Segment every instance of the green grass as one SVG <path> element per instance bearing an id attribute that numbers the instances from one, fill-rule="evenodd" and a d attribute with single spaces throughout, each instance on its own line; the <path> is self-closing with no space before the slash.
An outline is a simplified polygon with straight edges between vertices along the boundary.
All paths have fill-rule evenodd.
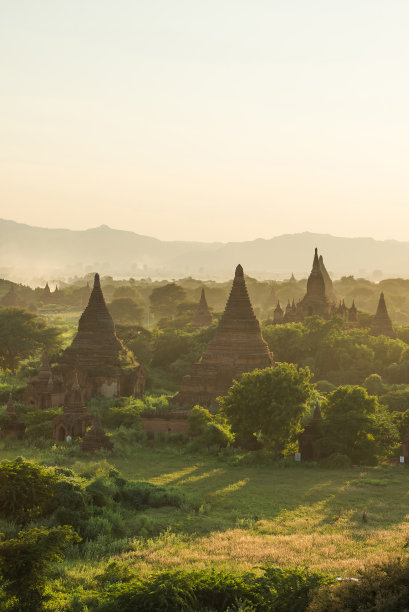
<path id="1" fill-rule="evenodd" d="M 184 448 L 179 446 L 136 447 L 130 457 L 120 454 L 92 457 L 73 452 L 73 457 L 56 449 L 42 451 L 16 444 L 6 451 L 3 444 L 0 459 L 10 459 L 19 454 L 35 460 L 68 465 L 79 473 L 96 474 L 107 469 L 107 463 L 116 467 L 126 479 L 145 480 L 155 484 L 175 486 L 197 501 L 200 510 L 163 508 L 144 511 L 142 519 L 149 523 L 151 535 L 147 537 L 136 536 L 121 542 L 91 542 L 84 546 L 80 556 L 72 555 L 60 570 L 68 581 L 90 581 L 112 557 L 128 561 L 142 574 L 164 569 L 214 566 L 232 569 L 250 569 L 270 561 L 285 566 L 301 565 L 339 575 L 350 576 L 370 562 L 384 560 L 391 554 L 407 554 L 404 546 L 409 538 L 408 505 L 408 471 L 400 466 L 342 470 L 326 470 L 302 465 L 242 466 L 237 456 L 212 457 L 186 453 Z M 88 558 L 87 579 L 81 573 L 81 567 Z M 366 523 L 361 517 L 366 512 Z"/>

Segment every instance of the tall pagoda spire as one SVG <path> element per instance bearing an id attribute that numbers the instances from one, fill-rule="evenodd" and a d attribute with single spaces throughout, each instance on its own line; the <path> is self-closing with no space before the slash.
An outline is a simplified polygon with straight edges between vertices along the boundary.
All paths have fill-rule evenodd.
<path id="1" fill-rule="evenodd" d="M 324 264 L 323 257 L 321 254 L 319 257 L 319 264 L 322 275 L 324 280 L 326 296 L 333 300 L 336 298 L 334 290 L 332 280 Z"/>
<path id="2" fill-rule="evenodd" d="M 281 307 L 280 302 L 278 299 L 276 309 L 275 307 L 273 318 L 275 323 L 281 323 L 283 322 L 283 318 L 284 312 L 283 314 L 283 310 Z"/>
<path id="3" fill-rule="evenodd" d="M 212 316 L 208 306 L 205 294 L 205 289 L 202 287 L 200 300 L 192 322 L 193 326 L 198 327 L 206 327 L 212 324 Z"/>
<path id="4" fill-rule="evenodd" d="M 307 293 L 308 295 L 320 298 L 325 298 L 325 283 L 323 275 L 321 269 L 319 261 L 318 252 L 317 248 L 315 248 L 315 252 L 313 262 L 312 270 L 309 277 L 307 281 Z"/>
<path id="5" fill-rule="evenodd" d="M 116 335 L 114 322 L 107 307 L 101 288 L 99 274 L 95 274 L 94 283 L 87 305 L 79 320 L 77 333 L 72 343 L 63 353 L 60 362 L 66 387 L 71 389 L 75 373 L 78 377 L 87 399 L 97 394 L 112 396 L 124 395 L 133 393 L 134 384 L 132 381 L 135 377 L 139 367 L 135 362 Z"/>
<path id="6" fill-rule="evenodd" d="M 307 281 L 307 290 L 306 294 L 299 304 L 300 312 L 303 316 L 319 315 L 325 318 L 329 317 L 330 307 L 329 301 L 326 295 L 325 283 L 320 264 L 317 247 L 315 250 L 312 269 Z"/>
<path id="7" fill-rule="evenodd" d="M 235 275 L 228 300 L 214 337 L 209 343 L 200 362 L 192 366 L 191 374 L 183 378 L 180 392 L 177 398 L 179 404 L 188 404 L 201 403 L 207 405 L 215 402 L 216 397 L 225 394 L 235 378 L 246 372 L 267 367 L 273 365 L 273 359 L 268 346 L 262 336 L 259 322 L 255 315 L 247 290 L 242 265 L 237 265 Z"/>
<path id="8" fill-rule="evenodd" d="M 384 296 L 384 292 L 381 292 L 376 313 L 372 322 L 370 333 L 372 335 L 384 335 L 392 338 L 397 337 L 393 329 L 391 320 L 388 313 Z"/>

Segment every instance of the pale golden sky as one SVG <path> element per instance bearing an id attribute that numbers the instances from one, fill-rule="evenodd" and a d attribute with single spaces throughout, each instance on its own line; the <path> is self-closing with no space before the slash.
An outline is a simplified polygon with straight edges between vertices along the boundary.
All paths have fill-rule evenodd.
<path id="1" fill-rule="evenodd" d="M 347 0 L 343 2 L 309 0 L 119 0 L 3 0 L 0 9 L 0 51 L 3 63 L 0 85 L 2 127 L 0 137 L 0 217 L 36 225 L 82 229 L 103 224 L 169 240 L 236 241 L 306 231 L 409 240 L 409 82 L 407 71 L 409 56 L 409 3 L 405 1 Z"/>

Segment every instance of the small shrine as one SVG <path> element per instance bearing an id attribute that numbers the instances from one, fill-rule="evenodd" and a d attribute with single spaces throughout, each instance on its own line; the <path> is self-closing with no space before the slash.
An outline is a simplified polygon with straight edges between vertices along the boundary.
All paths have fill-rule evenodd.
<path id="1" fill-rule="evenodd" d="M 87 428 L 91 426 L 93 422 L 93 418 L 84 404 L 81 390 L 76 375 L 71 389 L 67 392 L 63 408 L 63 413 L 57 416 L 53 422 L 53 438 L 58 441 L 62 442 L 67 440 L 67 437 L 73 438 L 85 436 Z"/>
<path id="2" fill-rule="evenodd" d="M 101 449 L 112 451 L 113 449 L 113 444 L 109 437 L 104 432 L 101 424 L 98 409 L 93 419 L 93 423 L 91 428 L 86 433 L 83 439 L 81 446 L 82 450 L 88 452 L 94 452 Z"/>
<path id="3" fill-rule="evenodd" d="M 32 405 L 39 409 L 43 410 L 62 405 L 64 401 L 65 393 L 65 387 L 61 375 L 52 372 L 47 355 L 44 351 L 39 374 L 35 378 L 29 377 L 23 398 L 25 405 Z"/>

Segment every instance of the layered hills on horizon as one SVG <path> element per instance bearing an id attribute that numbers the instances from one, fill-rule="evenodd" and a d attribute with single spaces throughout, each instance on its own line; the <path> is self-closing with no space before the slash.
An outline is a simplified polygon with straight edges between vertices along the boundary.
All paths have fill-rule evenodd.
<path id="1" fill-rule="evenodd" d="M 190 276 L 200 279 L 222 280 L 231 278 L 237 264 L 242 263 L 246 274 L 261 279 L 284 279 L 294 273 L 296 277 L 306 277 L 310 271 L 314 247 L 318 247 L 327 268 L 334 278 L 351 275 L 370 278 L 376 280 L 387 277 L 409 277 L 409 243 L 392 240 L 379 241 L 372 238 L 349 238 L 306 232 L 244 242 L 213 243 L 180 241 L 165 241 L 127 231 L 114 229 L 105 225 L 81 231 L 35 227 L 0 218 L 0 277 L 27 283 L 39 278 L 67 278 L 81 275 L 97 270 L 102 274 L 120 278 L 136 278 L 149 277 L 161 279 L 170 279 Z"/>

